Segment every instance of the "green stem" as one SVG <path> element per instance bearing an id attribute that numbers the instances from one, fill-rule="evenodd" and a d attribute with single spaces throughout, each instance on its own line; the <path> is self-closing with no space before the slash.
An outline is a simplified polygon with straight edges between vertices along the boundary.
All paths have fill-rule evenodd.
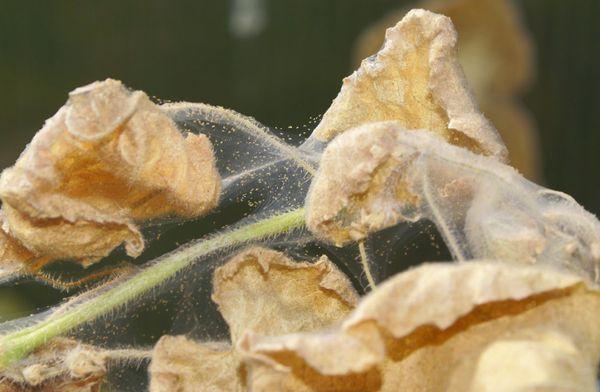
<path id="1" fill-rule="evenodd" d="M 304 226 L 304 209 L 300 208 L 283 214 L 273 216 L 265 219 L 216 236 L 212 238 L 174 252 L 130 278 L 103 292 L 94 298 L 77 304 L 72 307 L 54 314 L 37 324 L 5 335 L 0 338 L 0 370 L 21 359 L 32 351 L 52 338 L 66 333 L 83 324 L 102 316 L 131 301 L 153 288 L 158 286 L 192 263 L 198 258 L 219 250 L 251 241 L 259 240 Z"/>

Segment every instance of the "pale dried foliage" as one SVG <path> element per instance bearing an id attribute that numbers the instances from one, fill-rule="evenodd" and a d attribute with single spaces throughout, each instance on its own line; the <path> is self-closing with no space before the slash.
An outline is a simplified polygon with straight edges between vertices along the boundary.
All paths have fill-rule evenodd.
<path id="1" fill-rule="evenodd" d="M 324 256 L 314 263 L 292 261 L 281 253 L 263 248 L 251 248 L 239 254 L 214 272 L 212 299 L 218 306 L 229 327 L 232 345 L 220 343 L 196 343 L 184 337 L 163 336 L 155 348 L 150 369 L 151 391 L 240 391 L 246 388 L 248 370 L 241 360 L 235 346 L 243 333 L 249 331 L 270 335 L 316 330 L 335 323 L 349 313 L 358 300 L 358 296 L 347 278 Z"/>
<path id="2" fill-rule="evenodd" d="M 600 356 L 600 331 L 596 327 L 600 319 L 600 297 L 596 288 L 589 285 L 580 277 L 542 268 L 476 261 L 466 263 L 424 265 L 392 278 L 364 299 L 357 308 L 339 327 L 314 333 L 301 333 L 272 337 L 249 332 L 239 344 L 253 363 L 249 379 L 255 391 L 503 391 L 541 391 L 594 390 L 595 372 Z M 507 352 L 520 355 L 518 360 L 506 356 Z"/>
<path id="3" fill-rule="evenodd" d="M 84 265 L 96 262 L 124 242 L 128 256 L 138 256 L 144 248 L 144 241 L 138 226 L 147 220 L 169 216 L 189 218 L 201 215 L 215 207 L 220 193 L 220 179 L 215 166 L 211 143 L 205 135 L 182 134 L 171 119 L 141 91 L 129 91 L 120 82 L 108 79 L 71 91 L 67 104 L 46 122 L 13 167 L 5 170 L 0 179 L 0 196 L 3 204 L 2 258 L 3 262 L 25 262 L 32 270 L 57 259 L 74 260 Z"/>
<path id="4" fill-rule="evenodd" d="M 181 392 L 204 391 L 209 392 L 232 391 L 243 391 L 245 382 L 245 370 L 237 356 L 228 343 L 199 343 L 182 336 L 173 336 L 165 335 L 155 345 L 149 370 L 151 386 L 149 391 L 156 392 L 165 392 L 176 391 Z"/>
<path id="5" fill-rule="evenodd" d="M 318 236 L 341 246 L 351 241 L 363 239 L 370 233 L 393 225 L 403 220 L 414 220 L 409 211 L 416 210 L 421 203 L 419 195 L 412 192 L 407 181 L 410 174 L 409 167 L 414 157 L 409 154 L 402 155 L 398 147 L 398 140 L 406 130 L 399 123 L 393 122 L 383 122 L 364 125 L 340 135 L 328 145 L 321 158 L 319 170 L 312 183 L 306 201 L 307 212 L 306 217 L 307 227 Z M 411 134 L 408 138 L 415 136 Z"/>
<path id="6" fill-rule="evenodd" d="M 528 264 L 538 263 L 571 270 L 597 281 L 600 263 L 600 222 L 567 195 L 541 187 L 526 180 L 516 171 L 492 158 L 479 155 L 448 143 L 429 131 L 407 132 L 397 122 L 370 123 L 348 131 L 330 143 L 323 154 L 319 170 L 312 183 L 308 194 L 306 219 L 308 228 L 321 238 L 342 245 L 352 240 L 359 240 L 371 233 L 401 222 L 413 222 L 424 218 L 434 222 L 449 248 L 458 260 L 481 258 Z"/>
<path id="7" fill-rule="evenodd" d="M 0 380 L 0 392 L 26 392 L 30 391 L 49 392 L 57 391 L 66 392 L 99 392 L 107 370 L 107 356 L 106 352 L 70 339 L 62 338 L 57 338 L 46 344 L 31 354 L 27 359 L 15 366 L 4 371 Z"/>
<path id="8" fill-rule="evenodd" d="M 433 0 L 424 2 L 423 7 L 448 16 L 452 19 L 460 35 L 461 47 L 459 51 L 459 58 L 483 112 L 492 122 L 498 130 L 508 148 L 510 163 L 529 179 L 539 181 L 542 177 L 540 152 L 541 148 L 535 123 L 518 97 L 528 90 L 534 79 L 534 46 L 528 32 L 523 25 L 515 2 L 510 0 Z"/>
<path id="9" fill-rule="evenodd" d="M 534 328 L 517 333 L 509 339 L 500 340 L 488 345 L 478 358 L 471 385 L 471 390 L 484 392 L 501 391 L 573 391 L 590 392 L 597 391 L 595 362 L 582 354 L 582 350 L 576 346 L 568 334 Z"/>
<path id="10" fill-rule="evenodd" d="M 478 110 L 456 58 L 457 34 L 448 17 L 416 9 L 387 32 L 384 47 L 346 80 L 339 94 L 312 136 L 328 143 L 306 199 L 306 224 L 316 237 L 341 246 L 402 222 L 433 221 L 458 263 L 425 264 L 392 277 L 361 300 L 347 277 L 324 255 L 315 262 L 295 261 L 279 252 L 259 247 L 247 248 L 214 271 L 212 298 L 229 327 L 230 342 L 198 342 L 184 336 L 163 336 L 154 347 L 149 371 L 151 391 L 448 391 L 593 391 L 600 357 L 600 292 L 593 282 L 600 279 L 600 222 L 568 196 L 533 184 L 502 162 L 507 152 L 493 127 Z M 207 212 L 217 204 L 221 185 L 210 143 L 205 135 L 182 135 L 171 119 L 142 92 L 130 92 L 117 81 L 107 80 L 75 90 L 66 105 L 44 126 L 14 166 L 0 177 L 1 216 L 0 261 L 26 263 L 31 270 L 57 259 L 73 259 L 84 265 L 100 260 L 123 242 L 129 255 L 136 256 L 145 248 L 139 226 L 148 220 L 167 216 L 194 217 Z M 470 39 L 461 53 L 479 98 L 505 111 L 500 124 L 520 128 L 510 96 L 525 85 L 530 73 L 529 42 L 514 48 L 510 43 L 523 37 L 512 8 L 500 0 L 459 0 L 427 3 L 451 13 Z M 3 370 L 0 391 L 97 391 L 106 371 L 107 352 L 69 340 L 55 339 L 13 367 Z M 472 18 L 487 12 L 499 14 L 497 23 L 490 25 Z M 460 7 L 475 5 L 471 13 Z"/>
<path id="11" fill-rule="evenodd" d="M 398 121 L 406 129 L 427 129 L 438 134 L 452 143 L 503 160 L 506 154 L 505 148 L 491 123 L 480 113 L 474 98 L 469 90 L 465 77 L 457 59 L 457 34 L 449 18 L 422 10 L 412 10 L 394 27 L 387 31 L 384 46 L 375 56 L 365 59 L 358 70 L 344 80 L 342 88 L 313 134 L 318 140 L 329 140 L 351 128 L 367 123 L 390 120 Z"/>
<path id="12" fill-rule="evenodd" d="M 460 45 L 458 51 L 458 58 L 472 89 L 483 112 L 497 128 L 508 148 L 511 165 L 518 169 L 527 178 L 538 181 L 541 177 L 539 152 L 540 148 L 535 125 L 527 112 L 515 97 L 525 91 L 534 78 L 534 66 L 533 43 L 521 21 L 519 13 L 513 1 L 509 0 L 425 0 L 414 4 L 420 8 L 448 16 L 452 21 L 459 35 Z M 360 35 L 356 48 L 355 63 L 359 64 L 361 60 L 370 56 L 378 51 L 384 41 L 386 30 L 397 23 L 406 13 L 408 9 L 400 9 L 391 12 Z"/>

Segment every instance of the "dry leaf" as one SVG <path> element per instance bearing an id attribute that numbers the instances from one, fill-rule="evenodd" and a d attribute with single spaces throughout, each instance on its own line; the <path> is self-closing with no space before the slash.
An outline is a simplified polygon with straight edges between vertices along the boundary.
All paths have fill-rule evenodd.
<path id="1" fill-rule="evenodd" d="M 541 172 L 539 152 L 540 148 L 535 126 L 520 103 L 512 97 L 525 91 L 533 79 L 534 68 L 533 43 L 521 21 L 519 13 L 513 1 L 507 0 L 426 0 L 418 3 L 418 7 L 448 16 L 452 21 L 460 37 L 460 46 L 458 50 L 458 59 L 473 90 L 483 113 L 487 116 L 498 130 L 508 148 L 511 165 L 518 169 L 527 178 L 538 181 L 541 177 Z M 376 53 L 384 41 L 386 29 L 396 24 L 405 14 L 407 9 L 392 11 L 381 20 L 361 34 L 355 50 L 355 64 Z"/>
<path id="2" fill-rule="evenodd" d="M 233 347 L 245 331 L 252 331 L 263 334 L 274 335 L 319 329 L 335 323 L 349 313 L 358 301 L 358 296 L 348 279 L 324 256 L 314 263 L 296 262 L 278 252 L 262 248 L 251 248 L 237 255 L 226 264 L 215 271 L 212 297 L 229 326 Z M 234 348 L 221 345 L 216 349 L 212 343 L 195 343 L 183 337 L 164 336 L 156 345 L 150 369 L 151 391 L 238 391 L 245 390 L 247 371 Z"/>
<path id="3" fill-rule="evenodd" d="M 411 222 L 426 219 L 434 223 L 454 258 L 463 261 L 475 258 L 527 264 L 539 263 L 573 271 L 596 282 L 600 281 L 600 221 L 566 194 L 544 188 L 526 180 L 517 171 L 493 158 L 480 155 L 448 143 L 435 134 L 427 131 L 407 132 L 396 122 L 368 123 L 347 131 L 328 144 L 321 158 L 319 169 L 312 182 L 306 200 L 306 225 L 316 236 L 340 246 L 401 222 Z"/>
<path id="4" fill-rule="evenodd" d="M 521 20 L 521 16 L 513 1 L 507 0 L 426 0 L 418 2 L 418 7 L 450 17 L 460 37 L 459 60 L 470 84 L 479 100 L 488 94 L 509 95 L 520 93 L 531 84 L 534 74 L 533 42 Z M 391 12 L 374 25 L 363 32 L 356 46 L 355 64 L 359 64 L 362 60 L 376 53 L 384 42 L 386 29 L 396 24 L 409 11 L 405 9 Z"/>
<path id="5" fill-rule="evenodd" d="M 470 390 L 483 392 L 502 391 L 586 391 L 593 392 L 597 391 L 595 368 L 567 335 L 543 330 L 527 330 L 517 334 L 521 337 L 496 341 L 488 346 L 478 358 Z"/>
<path id="6" fill-rule="evenodd" d="M 422 7 L 447 16 L 451 18 L 461 37 L 460 61 L 478 97 L 482 95 L 496 94 L 500 95 L 516 94 L 521 92 L 531 84 L 535 72 L 532 40 L 521 20 L 521 16 L 514 2 L 509 0 L 429 0 L 421 3 Z"/>
<path id="7" fill-rule="evenodd" d="M 217 269 L 214 274 L 212 298 L 230 327 L 232 341 L 236 342 L 245 330 L 260 331 L 265 334 L 279 334 L 295 331 L 312 330 L 321 326 L 333 323 L 355 306 L 358 300 L 358 296 L 349 281 L 327 257 L 323 256 L 314 263 L 293 261 L 279 252 L 261 248 L 252 248 L 239 254 L 223 266 Z"/>
<path id="8" fill-rule="evenodd" d="M 483 112 L 491 121 L 498 130 L 508 149 L 510 163 L 529 179 L 539 181 L 542 177 L 539 139 L 535 125 L 526 110 L 516 97 L 527 90 L 534 78 L 534 68 L 533 43 L 521 20 L 518 10 L 513 1 L 505 0 L 430 0 L 420 4 L 423 8 L 446 15 L 451 18 L 460 36 L 459 60 L 471 85 Z"/>
<path id="9" fill-rule="evenodd" d="M 253 391 L 480 391 L 480 384 L 489 377 L 514 378 L 525 373 L 530 377 L 512 381 L 516 387 L 530 381 L 526 388 L 505 390 L 569 390 L 568 385 L 584 388 L 594 383 L 596 369 L 600 356 L 600 296 L 596 287 L 589 286 L 581 277 L 547 269 L 488 262 L 473 261 L 467 263 L 427 264 L 400 274 L 386 282 L 364 299 L 357 308 L 338 328 L 314 333 L 299 333 L 276 337 L 267 337 L 254 333 L 247 333 L 238 344 L 251 362 L 248 382 Z M 518 363 L 509 364 L 500 356 L 511 343 L 525 342 L 531 354 L 544 359 L 517 371 Z M 491 367 L 497 366 L 498 374 L 490 375 Z M 575 364 L 585 364 L 583 368 L 573 369 Z"/>
<path id="10" fill-rule="evenodd" d="M 165 335 L 156 344 L 153 352 L 151 365 L 149 370 L 151 377 L 151 384 L 150 391 L 158 392 L 177 391 L 182 392 L 191 391 L 217 392 L 226 391 L 243 391 L 245 380 L 244 370 L 239 360 L 228 344 L 208 343 L 198 343 L 183 336 L 171 336 Z"/>
<path id="11" fill-rule="evenodd" d="M 26 248 L 26 256 L 4 251 L 4 261 L 21 261 L 35 268 L 49 261 L 70 258 L 86 265 L 101 259 L 123 242 L 128 254 L 134 257 L 142 252 L 145 244 L 137 224 L 147 220 L 173 215 L 189 218 L 204 214 L 216 205 L 220 190 L 220 183 L 210 142 L 205 135 L 182 135 L 172 120 L 141 91 L 129 91 L 120 82 L 108 79 L 71 91 L 67 104 L 46 122 L 13 167 L 4 171 L 0 180 L 0 194 L 3 204 L 4 219 L 3 234 L 14 247 Z"/>
<path id="12" fill-rule="evenodd" d="M 400 122 L 404 128 L 410 130 L 427 129 L 438 134 L 451 143 L 503 160 L 507 152 L 494 128 L 479 111 L 465 79 L 456 55 L 457 35 L 449 18 L 422 10 L 412 10 L 394 27 L 388 30 L 383 48 L 375 55 L 364 60 L 359 69 L 344 81 L 340 92 L 313 133 L 317 139 L 325 141 L 351 128 L 370 122 L 393 120 Z"/>
<path id="13" fill-rule="evenodd" d="M 414 220 L 409 211 L 414 210 L 419 202 L 419 196 L 409 190 L 407 175 L 413 153 L 403 154 L 398 151 L 400 133 L 405 132 L 398 122 L 383 122 L 367 124 L 347 132 L 332 141 L 322 155 L 318 172 L 311 184 L 306 201 L 306 217 L 307 227 L 314 233 L 339 245 L 363 238 L 369 233 L 391 226 L 402 220 Z"/>
<path id="14" fill-rule="evenodd" d="M 28 264 L 36 261 L 36 256 L 26 248 L 17 240 L 8 234 L 9 229 L 3 211 L 0 209 L 0 260 L 2 264 L 2 268 L 17 271 L 22 267 L 22 263 Z"/>
<path id="15" fill-rule="evenodd" d="M 13 392 L 26 392 L 30 391 L 49 392 L 99 392 L 107 370 L 106 366 L 107 358 L 105 353 L 91 346 L 85 345 L 71 339 L 61 338 L 56 338 L 35 351 L 17 366 L 4 370 L 0 382 L 0 391 Z"/>

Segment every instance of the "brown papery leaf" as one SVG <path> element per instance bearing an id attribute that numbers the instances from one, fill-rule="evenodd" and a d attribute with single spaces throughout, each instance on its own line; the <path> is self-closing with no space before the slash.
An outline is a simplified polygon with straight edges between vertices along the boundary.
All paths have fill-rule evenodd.
<path id="1" fill-rule="evenodd" d="M 482 352 L 477 361 L 471 384 L 471 390 L 484 392 L 501 391 L 570 391 L 593 392 L 597 391 L 596 382 L 596 369 L 593 364 L 581 351 L 567 334 L 555 331 L 549 331 L 542 328 L 524 330 L 508 338 L 499 340 L 492 343 Z"/>
<path id="2" fill-rule="evenodd" d="M 278 252 L 262 248 L 252 248 L 243 252 L 215 271 L 212 298 L 230 327 L 232 341 L 236 342 L 244 331 L 250 330 L 266 334 L 280 334 L 296 331 L 312 330 L 325 325 L 330 325 L 352 309 L 358 301 L 358 295 L 345 275 L 325 256 L 313 263 L 295 261 Z"/>
<path id="3" fill-rule="evenodd" d="M 245 370 L 235 353 L 231 349 L 228 343 L 199 343 L 182 336 L 173 336 L 165 335 L 156 344 L 153 351 L 151 364 L 149 370 L 151 378 L 150 392 L 159 392 L 178 391 L 183 392 L 204 391 L 209 392 L 234 391 L 243 391 L 245 382 Z"/>
<path id="4" fill-rule="evenodd" d="M 313 179 L 306 200 L 306 225 L 320 239 L 332 242 L 339 246 L 365 238 L 370 234 L 397 224 L 414 222 L 427 219 L 435 225 L 455 260 L 464 261 L 475 258 L 517 263 L 551 265 L 559 269 L 566 269 L 599 282 L 600 260 L 600 221 L 568 195 L 536 185 L 522 177 L 515 169 L 496 160 L 448 143 L 436 134 L 425 130 L 408 132 L 397 122 L 380 122 L 367 124 L 348 130 L 328 144 L 322 155 L 318 172 Z"/>
<path id="5" fill-rule="evenodd" d="M 235 347 L 240 336 L 247 331 L 270 335 L 275 335 L 320 329 L 336 323 L 350 312 L 358 301 L 358 296 L 346 276 L 324 256 L 314 263 L 297 262 L 276 251 L 255 247 L 242 252 L 214 272 L 213 283 L 213 298 L 229 327 L 232 346 L 220 344 L 217 348 L 214 343 L 198 343 L 181 336 L 177 337 L 164 336 L 156 345 L 150 369 L 151 392 L 172 391 L 238 391 L 245 390 L 248 370 L 240 359 Z"/>
<path id="6" fill-rule="evenodd" d="M 33 253 L 26 248 L 17 240 L 8 234 L 9 228 L 2 210 L 0 210 L 0 260 L 4 269 L 8 268 L 17 271 L 21 269 L 22 265 L 34 262 L 38 259 Z"/>
<path id="7" fill-rule="evenodd" d="M 521 16 L 513 1 L 505 0 L 432 0 L 423 2 L 421 6 L 426 9 L 443 14 L 451 18 L 460 36 L 459 60 L 472 87 L 482 110 L 498 130 L 508 149 L 510 163 L 530 180 L 538 180 L 542 178 L 541 168 L 540 147 L 536 127 L 527 110 L 517 97 L 521 93 L 525 92 L 534 79 L 534 57 L 533 42 L 521 20 Z"/>
<path id="8" fill-rule="evenodd" d="M 13 392 L 99 392 L 107 371 L 107 356 L 105 352 L 71 339 L 63 338 L 56 338 L 38 349 L 17 365 L 4 370 L 0 382 L 0 391 Z"/>
<path id="9" fill-rule="evenodd" d="M 397 154 L 399 134 L 405 131 L 398 122 L 382 122 L 366 124 L 348 131 L 331 142 L 322 155 L 318 173 L 313 179 L 306 201 L 306 217 L 307 227 L 314 233 L 338 245 L 363 238 L 369 233 L 391 226 L 402 220 L 412 220 L 410 216 L 402 214 L 402 210 L 408 210 L 415 207 L 419 202 L 419 195 L 411 192 L 407 182 L 408 169 L 412 154 L 403 157 Z"/>
<path id="10" fill-rule="evenodd" d="M 548 269 L 478 261 L 464 263 L 426 264 L 393 277 L 364 299 L 353 313 L 337 328 L 314 333 L 300 333 L 277 337 L 267 337 L 253 333 L 246 334 L 238 344 L 246 354 L 252 369 L 248 381 L 253 391 L 466 391 L 499 390 L 539 391 L 588 390 L 593 384 L 600 354 L 600 296 L 596 287 L 589 286 L 580 277 Z M 503 357 L 508 350 L 516 350 L 524 355 L 537 358 L 534 364 L 520 360 L 511 361 Z M 486 383 L 502 378 L 503 385 L 511 384 L 516 388 L 494 389 L 497 384 Z"/>
<path id="11" fill-rule="evenodd" d="M 471 87 L 479 99 L 488 94 L 516 94 L 523 91 L 532 81 L 534 73 L 533 43 L 521 20 L 521 16 L 513 1 L 507 0 L 425 0 L 418 3 L 418 7 L 450 17 L 460 37 L 459 59 Z M 375 54 L 384 42 L 386 29 L 396 24 L 409 10 L 405 9 L 391 12 L 364 32 L 359 39 L 356 48 L 355 62 L 359 64 L 361 60 Z"/>
<path id="12" fill-rule="evenodd" d="M 73 90 L 65 106 L 46 122 L 13 167 L 5 170 L 0 179 L 0 197 L 3 203 L 4 222 L 3 231 L 8 243 L 16 242 L 28 252 L 22 257 L 13 251 L 4 254 L 3 261 L 22 261 L 34 269 L 52 260 L 69 259 L 87 265 L 101 259 L 123 242 L 129 256 L 138 256 L 144 248 L 144 240 L 137 226 L 144 221 L 172 215 L 187 218 L 200 216 L 216 206 L 220 191 L 220 180 L 215 164 L 211 143 L 205 135 L 182 134 L 171 119 L 141 91 L 130 91 L 118 81 L 108 79 Z"/>
<path id="13" fill-rule="evenodd" d="M 452 21 L 460 37 L 460 46 L 458 50 L 458 58 L 482 111 L 491 121 L 498 130 L 508 148 L 510 163 L 529 179 L 538 181 L 541 177 L 538 136 L 534 124 L 526 110 L 515 96 L 524 92 L 534 79 L 534 53 L 532 40 L 522 22 L 516 5 L 511 0 L 425 0 L 415 4 L 420 8 L 448 16 Z M 361 34 L 357 43 L 355 53 L 355 64 L 376 53 L 384 42 L 386 29 L 396 24 L 406 13 L 408 9 L 399 9 L 391 12 Z"/>
<path id="14" fill-rule="evenodd" d="M 521 92 L 532 82 L 534 75 L 534 55 L 532 39 L 521 20 L 521 16 L 514 2 L 507 0 L 425 0 L 419 4 L 424 8 L 447 16 L 451 18 L 461 37 L 460 62 L 477 96 L 492 94 L 516 94 Z"/>
<path id="15" fill-rule="evenodd" d="M 384 46 L 377 54 L 364 60 L 358 70 L 344 80 L 342 88 L 313 134 L 319 140 L 326 141 L 350 128 L 370 122 L 393 120 L 400 122 L 406 130 L 427 129 L 437 133 L 451 143 L 468 148 L 475 152 L 491 155 L 503 160 L 506 154 L 506 150 L 495 129 L 479 111 L 457 59 L 457 34 L 449 18 L 422 10 L 412 10 L 395 26 L 387 31 Z"/>

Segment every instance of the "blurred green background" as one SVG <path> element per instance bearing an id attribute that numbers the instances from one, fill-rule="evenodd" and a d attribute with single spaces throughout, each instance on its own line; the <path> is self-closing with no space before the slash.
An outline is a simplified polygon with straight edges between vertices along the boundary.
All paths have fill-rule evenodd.
<path id="1" fill-rule="evenodd" d="M 352 54 L 359 34 L 390 11 L 409 5 L 414 2 L 395 0 L 306 0 L 82 1 L 30 1 L 0 0 L 0 165 L 4 167 L 12 165 L 31 137 L 66 100 L 68 91 L 92 81 L 112 77 L 161 99 L 203 102 L 224 106 L 254 117 L 264 124 L 298 134 L 312 118 L 323 113 L 339 90 L 342 78 L 352 71 Z M 600 214 L 600 49 L 600 0 L 517 0 L 537 48 L 537 80 L 523 100 L 537 122 L 541 140 L 545 185 L 571 194 L 590 211 Z M 255 24 L 244 25 L 247 17 Z M 0 309 L 0 315 L 11 313 Z M 48 297 L 43 303 L 54 301 Z"/>

